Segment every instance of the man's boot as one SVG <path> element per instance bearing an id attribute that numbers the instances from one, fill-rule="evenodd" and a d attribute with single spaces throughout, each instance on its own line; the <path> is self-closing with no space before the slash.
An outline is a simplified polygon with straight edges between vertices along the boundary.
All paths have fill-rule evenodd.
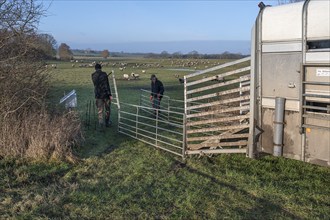
<path id="1" fill-rule="evenodd" d="M 103 123 L 99 123 L 98 129 L 100 132 L 104 132 L 104 124 Z"/>
<path id="2" fill-rule="evenodd" d="M 106 127 L 110 127 L 111 126 L 111 122 L 110 119 L 105 119 L 105 125 Z"/>

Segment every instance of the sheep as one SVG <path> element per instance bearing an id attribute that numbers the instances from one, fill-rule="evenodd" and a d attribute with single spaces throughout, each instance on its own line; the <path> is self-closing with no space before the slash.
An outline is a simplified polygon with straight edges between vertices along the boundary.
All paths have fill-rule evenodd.
<path id="1" fill-rule="evenodd" d="M 106 68 L 109 64 L 109 62 L 105 63 L 102 63 L 101 66 L 104 67 L 105 66 Z"/>
<path id="2" fill-rule="evenodd" d="M 129 80 L 129 75 L 127 74 L 123 74 L 123 78 L 127 80 Z"/>
<path id="3" fill-rule="evenodd" d="M 139 74 L 137 74 L 133 72 L 131 73 L 131 77 L 135 78 L 133 79 L 138 79 L 139 78 Z"/>
<path id="4" fill-rule="evenodd" d="M 215 79 L 211 80 L 214 81 L 223 82 L 224 81 L 224 77 L 220 77 L 217 75 Z"/>
<path id="5" fill-rule="evenodd" d="M 142 73 L 146 73 L 146 70 L 141 70 Z"/>
<path id="6" fill-rule="evenodd" d="M 52 64 L 51 67 L 55 69 L 57 68 L 57 64 Z"/>

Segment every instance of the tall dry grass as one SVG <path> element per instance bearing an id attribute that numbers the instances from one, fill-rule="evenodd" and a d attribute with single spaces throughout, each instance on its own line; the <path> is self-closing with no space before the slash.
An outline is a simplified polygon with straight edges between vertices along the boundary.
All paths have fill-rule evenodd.
<path id="1" fill-rule="evenodd" d="M 54 115 L 51 114 L 45 110 L 41 110 L 36 112 L 31 112 L 27 111 L 20 116 L 8 117 L 2 120 L 2 125 L 0 128 L 0 155 L 6 157 L 14 157 L 44 160 L 54 159 L 59 160 L 67 160 L 71 161 L 75 158 L 72 152 L 72 147 L 78 144 L 82 139 L 80 118 L 76 112 L 72 111 L 65 113 Z"/>
<path id="2" fill-rule="evenodd" d="M 78 115 L 75 111 L 67 112 L 50 112 L 44 104 L 48 88 L 48 74 L 42 68 L 40 64 L 34 64 L 24 62 L 13 65 L 13 62 L 0 70 L 0 157 L 15 157 L 47 160 L 49 159 L 72 160 L 74 157 L 72 153 L 72 146 L 77 145 L 82 138 L 80 120 Z"/>

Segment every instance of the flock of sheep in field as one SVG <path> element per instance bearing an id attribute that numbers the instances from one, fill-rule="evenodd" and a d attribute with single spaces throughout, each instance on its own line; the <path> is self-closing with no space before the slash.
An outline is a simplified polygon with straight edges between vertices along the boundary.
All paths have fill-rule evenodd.
<path id="1" fill-rule="evenodd" d="M 137 70 L 129 74 L 127 73 L 123 73 L 122 79 L 127 80 L 136 80 L 140 79 L 140 74 L 144 74 L 147 72 L 146 69 L 151 68 L 161 68 L 165 66 L 161 62 L 139 63 L 113 62 L 113 63 L 100 61 L 98 63 L 102 65 L 102 67 L 107 67 L 118 68 L 118 70 L 122 72 L 128 67 L 132 68 Z M 177 68 L 189 68 L 192 70 L 197 70 L 197 68 L 202 69 L 206 69 L 210 67 L 219 65 L 222 63 L 214 61 L 212 62 L 208 60 L 189 60 L 178 59 L 170 61 L 170 67 Z M 76 67 L 82 68 L 87 67 L 93 68 L 97 62 L 93 61 L 94 62 L 87 62 L 83 60 L 72 60 L 70 61 L 72 69 Z M 52 68 L 56 69 L 58 66 L 58 64 L 46 64 L 45 68 Z M 183 79 L 177 74 L 174 74 L 174 77 L 178 79 L 180 83 L 183 83 Z"/>

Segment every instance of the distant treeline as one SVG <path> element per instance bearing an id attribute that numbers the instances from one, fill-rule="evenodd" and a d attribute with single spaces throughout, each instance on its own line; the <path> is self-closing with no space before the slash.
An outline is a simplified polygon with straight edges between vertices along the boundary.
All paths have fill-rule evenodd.
<path id="1" fill-rule="evenodd" d="M 167 58 L 188 59 L 238 59 L 243 58 L 248 56 L 250 55 L 243 55 L 239 53 L 231 53 L 227 51 L 220 54 L 200 54 L 196 51 L 193 51 L 186 54 L 180 53 L 182 52 L 169 53 L 165 51 L 164 51 L 160 53 L 139 53 L 117 52 L 110 52 L 110 57 L 134 57 L 155 58 Z M 97 57 L 101 57 L 102 55 L 101 56 L 102 51 L 91 50 L 73 49 L 72 52 L 74 56 L 84 56 L 89 57 L 93 56 Z"/>
<path id="2" fill-rule="evenodd" d="M 190 59 L 239 59 L 247 56 L 248 55 L 243 55 L 239 53 L 235 53 L 225 52 L 221 54 L 204 54 L 192 53 L 184 54 L 180 53 L 166 54 L 161 53 L 161 54 L 152 53 L 144 54 L 144 57 L 149 58 L 163 58 Z"/>

